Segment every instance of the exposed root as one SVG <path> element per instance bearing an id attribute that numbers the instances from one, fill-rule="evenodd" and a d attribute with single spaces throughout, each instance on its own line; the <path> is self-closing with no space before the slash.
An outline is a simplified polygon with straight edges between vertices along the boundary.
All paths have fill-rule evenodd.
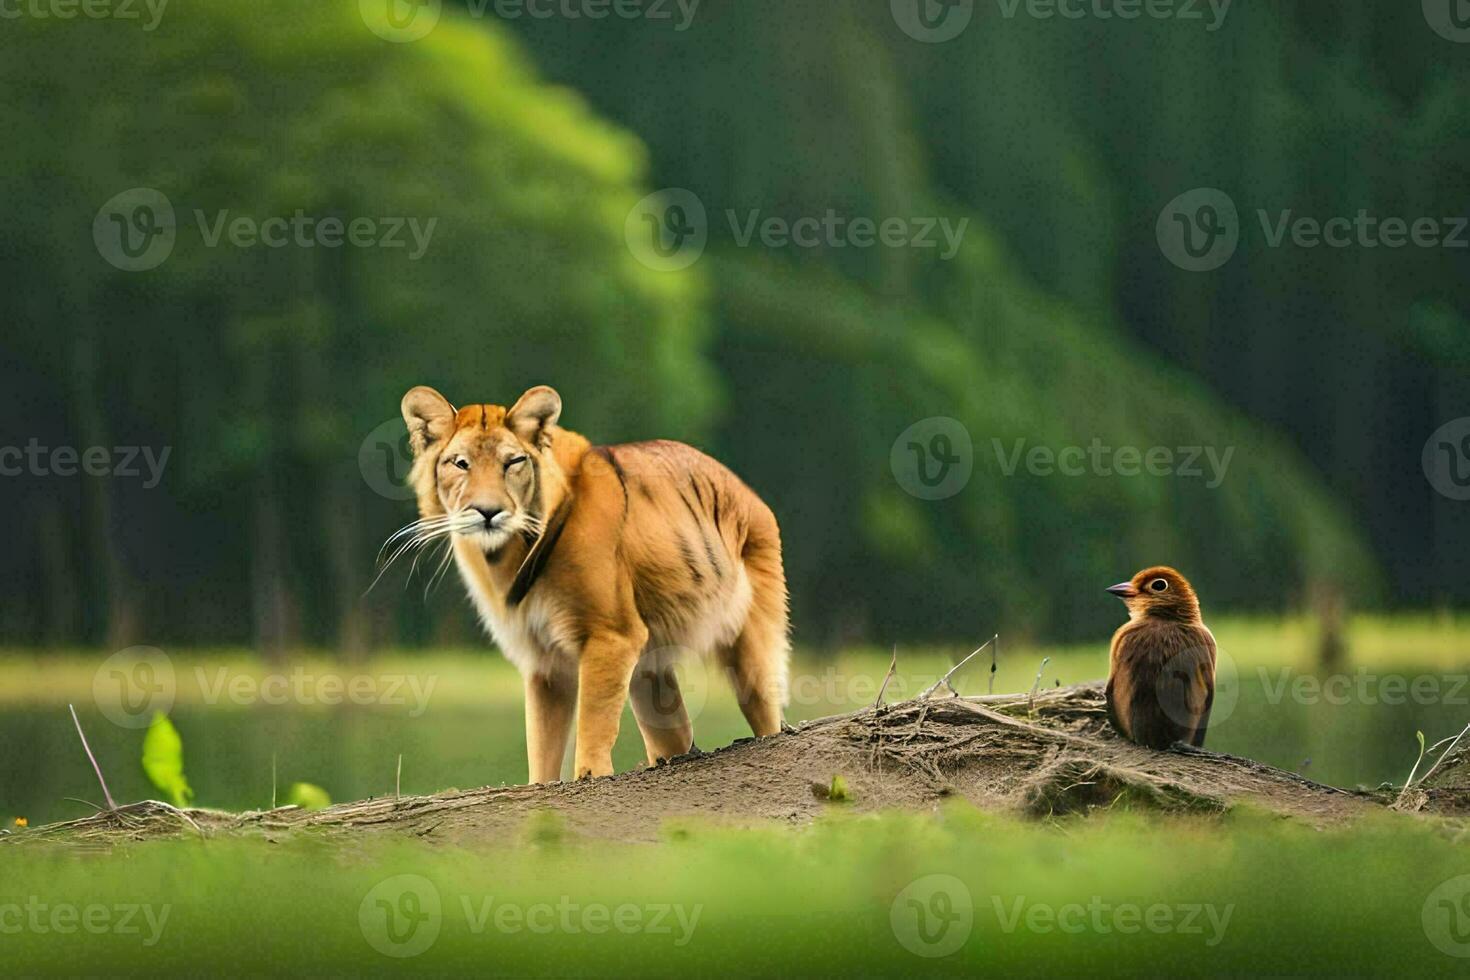
<path id="1" fill-rule="evenodd" d="M 1470 815 L 1470 746 L 1459 740 L 1445 752 L 1422 780 L 1404 788 L 1392 808 L 1404 812 L 1435 812 L 1448 815 Z"/>
<path id="2" fill-rule="evenodd" d="M 222 819 L 232 819 L 230 815 L 204 810 L 183 810 L 165 802 L 150 800 L 119 806 L 112 809 L 100 808 L 94 814 L 74 820 L 47 825 L 8 837 L 13 842 L 42 841 L 62 842 L 79 845 L 109 845 L 114 843 L 177 836 L 207 837 L 206 827 Z"/>
<path id="3" fill-rule="evenodd" d="M 1079 759 L 1072 758 L 1051 764 L 1037 773 L 1025 786 L 1024 811 L 1033 817 L 1047 817 L 1089 812 L 1094 809 L 1143 808 L 1169 811 L 1218 813 L 1226 809 L 1226 800 L 1197 792 L 1182 785 L 1143 773 L 1100 764 L 1089 764 Z"/>

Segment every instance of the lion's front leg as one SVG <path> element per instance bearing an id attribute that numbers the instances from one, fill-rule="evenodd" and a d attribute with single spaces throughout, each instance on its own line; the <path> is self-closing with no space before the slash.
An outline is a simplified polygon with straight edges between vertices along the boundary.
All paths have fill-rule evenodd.
<path id="1" fill-rule="evenodd" d="M 526 735 L 530 783 L 552 782 L 560 779 L 567 744 L 576 711 L 578 688 L 577 672 L 567 664 L 556 663 L 545 674 L 529 673 L 524 678 L 525 691 Z"/>
<path id="2" fill-rule="evenodd" d="M 622 711 L 628 695 L 629 683 L 646 639 L 646 631 L 640 627 L 634 636 L 612 633 L 598 633 L 589 638 L 582 651 L 579 666 L 579 686 L 575 762 L 575 776 L 579 778 L 611 775 L 613 771 L 611 753 L 618 734 Z"/>

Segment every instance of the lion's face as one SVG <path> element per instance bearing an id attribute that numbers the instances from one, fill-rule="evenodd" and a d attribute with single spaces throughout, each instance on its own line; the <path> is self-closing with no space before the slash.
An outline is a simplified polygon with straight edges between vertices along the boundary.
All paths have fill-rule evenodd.
<path id="1" fill-rule="evenodd" d="M 433 389 L 415 388 L 404 397 L 402 409 L 415 455 L 413 477 L 423 520 L 440 519 L 446 532 L 472 538 L 489 557 L 495 555 L 518 534 L 530 540 L 539 534 L 546 518 L 542 491 L 548 466 L 555 466 L 548 454 L 549 430 L 560 415 L 560 398 L 553 389 L 538 386 L 525 393 L 510 409 L 494 405 L 472 405 L 456 410 Z"/>
<path id="2" fill-rule="evenodd" d="M 536 448 L 524 444 L 494 416 L 504 417 L 505 410 L 496 406 L 473 406 L 458 413 L 472 417 L 461 422 L 440 455 L 435 474 L 438 498 L 446 513 L 466 515 L 465 523 L 456 527 L 459 534 L 473 537 L 488 555 L 498 552 L 517 532 L 534 537 L 540 508 L 536 504 Z"/>

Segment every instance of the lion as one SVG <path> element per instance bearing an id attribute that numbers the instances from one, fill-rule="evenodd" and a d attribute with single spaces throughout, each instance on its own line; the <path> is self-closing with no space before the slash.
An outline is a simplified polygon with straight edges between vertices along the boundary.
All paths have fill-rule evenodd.
<path id="1" fill-rule="evenodd" d="M 408 549 L 444 539 L 486 631 L 524 679 L 529 780 L 537 784 L 558 780 L 575 718 L 575 778 L 609 776 L 624 702 L 631 701 L 651 766 L 690 752 L 694 735 L 674 670 L 680 652 L 713 653 L 730 676 L 743 714 L 756 737 L 781 730 L 789 658 L 788 605 L 778 524 L 770 508 L 729 469 L 690 446 L 669 440 L 602 446 L 558 425 L 563 403 L 555 389 L 542 385 L 528 390 L 509 408 L 481 403 L 457 409 L 432 387 L 414 387 L 400 402 L 414 457 L 409 482 L 416 495 L 420 519 L 396 534 Z"/>

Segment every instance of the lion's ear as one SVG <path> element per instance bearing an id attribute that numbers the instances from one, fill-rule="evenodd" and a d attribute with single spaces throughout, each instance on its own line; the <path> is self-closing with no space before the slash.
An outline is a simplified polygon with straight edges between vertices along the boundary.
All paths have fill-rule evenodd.
<path id="1" fill-rule="evenodd" d="M 429 448 L 448 438 L 453 431 L 455 408 L 438 392 L 431 387 L 419 386 L 407 392 L 401 402 L 401 412 L 408 429 L 411 446 L 416 459 Z"/>
<path id="2" fill-rule="evenodd" d="M 562 404 L 559 394 L 552 387 L 541 385 L 527 390 L 507 413 L 506 426 L 518 437 L 528 444 L 545 446 L 551 427 L 555 426 L 561 414 Z"/>

